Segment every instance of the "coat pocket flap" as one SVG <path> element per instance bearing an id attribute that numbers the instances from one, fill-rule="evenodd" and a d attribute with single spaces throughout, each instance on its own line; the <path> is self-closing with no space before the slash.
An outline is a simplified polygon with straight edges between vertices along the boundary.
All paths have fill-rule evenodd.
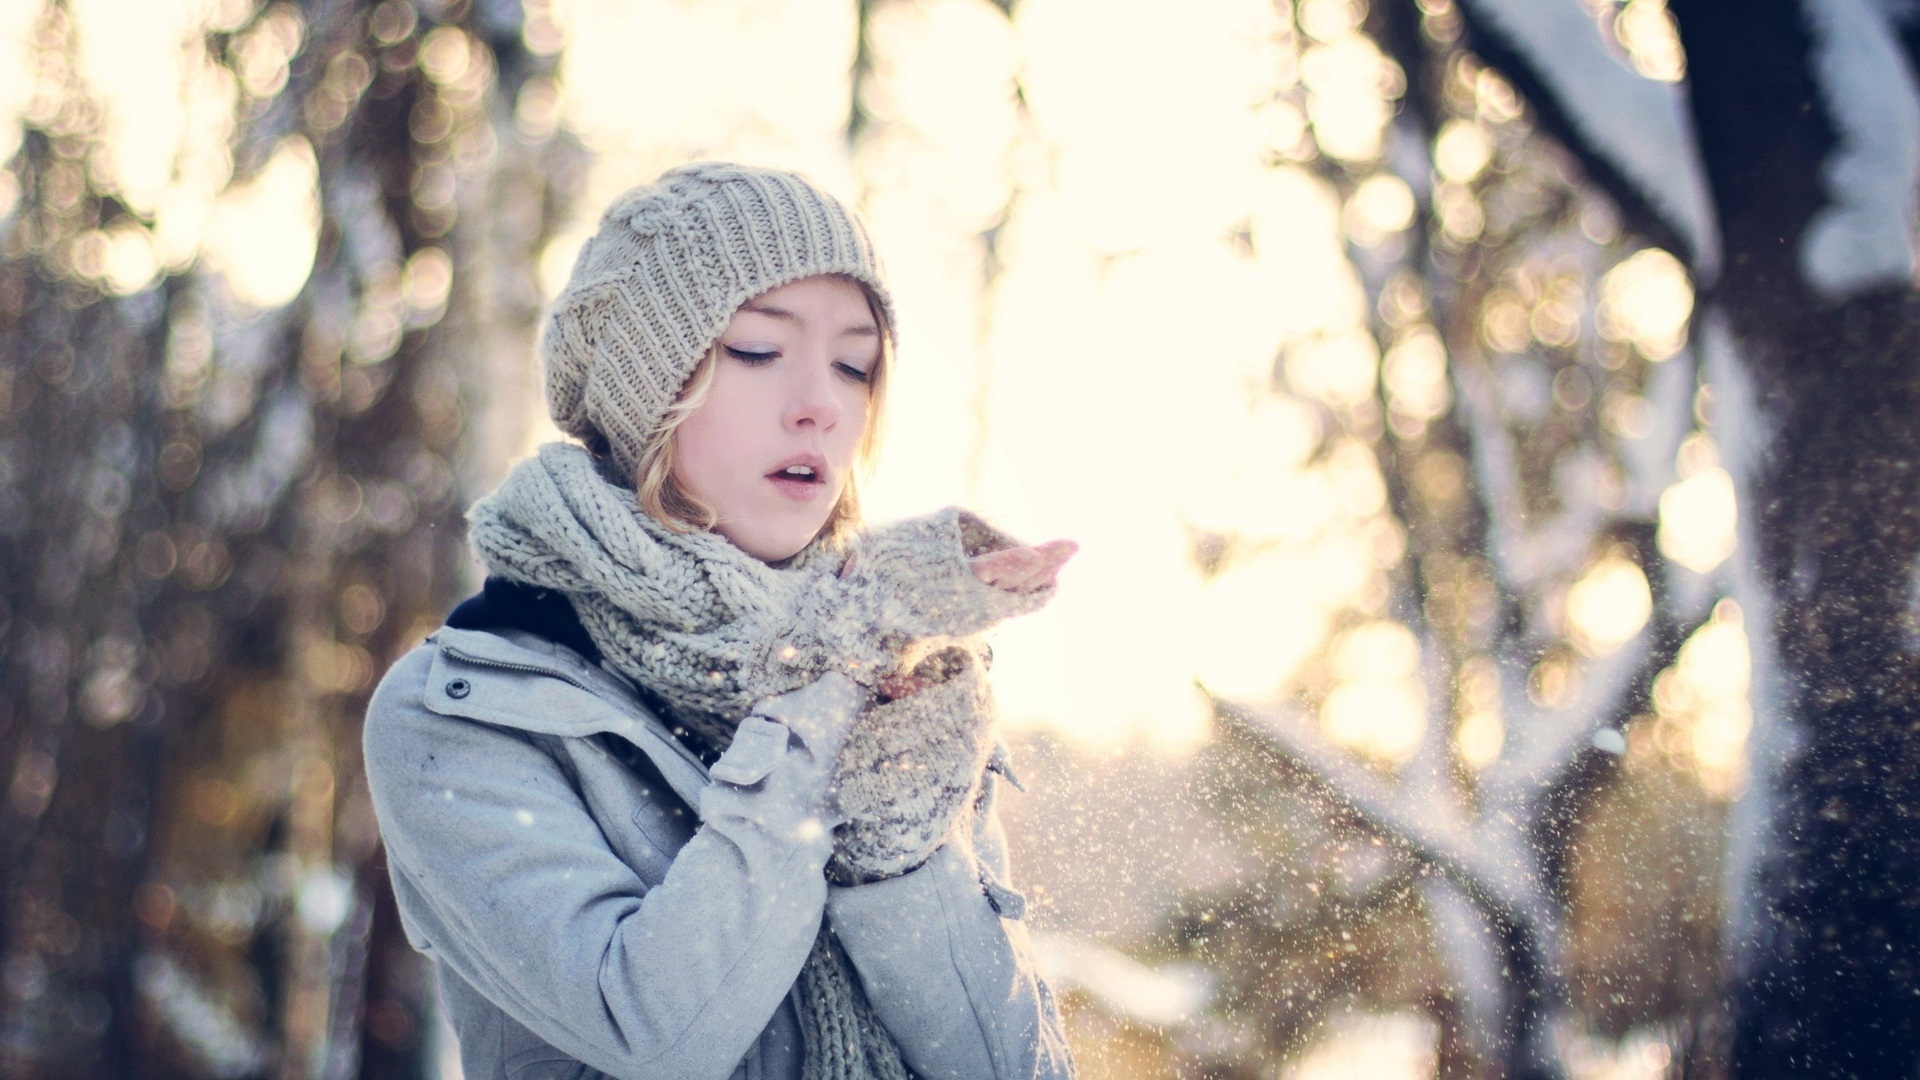
<path id="1" fill-rule="evenodd" d="M 709 770 L 709 775 L 715 779 L 742 786 L 758 783 L 780 762 L 787 748 L 789 730 L 785 725 L 759 716 L 748 716 L 740 725 L 729 748 Z"/>

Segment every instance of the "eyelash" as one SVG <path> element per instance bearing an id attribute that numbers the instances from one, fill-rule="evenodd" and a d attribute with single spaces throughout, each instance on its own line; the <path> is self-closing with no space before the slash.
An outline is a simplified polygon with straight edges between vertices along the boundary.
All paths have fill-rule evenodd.
<path id="1" fill-rule="evenodd" d="M 757 366 L 770 362 L 780 356 L 778 352 L 755 352 L 739 349 L 732 346 L 723 346 L 724 351 L 733 358 L 750 366 Z M 871 372 L 846 363 L 836 363 L 834 367 L 847 377 L 858 383 L 865 384 L 871 382 Z"/>

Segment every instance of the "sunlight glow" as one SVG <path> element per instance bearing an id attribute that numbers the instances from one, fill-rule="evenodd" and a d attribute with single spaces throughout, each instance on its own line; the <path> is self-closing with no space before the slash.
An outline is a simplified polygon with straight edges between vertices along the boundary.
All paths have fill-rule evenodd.
<path id="1" fill-rule="evenodd" d="M 1290 397 L 1268 394 L 1235 412 L 1247 411 L 1245 426 L 1222 424 L 1212 447 L 1219 452 L 1210 468 L 1196 470 L 1175 497 L 1178 515 L 1191 527 L 1227 536 L 1282 538 L 1304 543 L 1324 528 L 1335 510 L 1333 487 L 1320 474 L 1306 468 L 1309 455 L 1316 449 L 1322 435 L 1319 417 L 1305 404 Z"/>
<path id="2" fill-rule="evenodd" d="M 564 119 L 595 154 L 577 220 L 554 239 L 540 261 L 540 281 L 550 296 L 564 280 L 574 253 L 598 223 L 598 212 L 618 194 L 684 161 L 707 156 L 800 170 L 843 198 L 854 195 L 844 138 L 852 59 L 853 9 L 832 0 L 716 0 L 695 5 L 665 0 L 572 0 L 566 4 L 542 3 L 529 10 L 529 47 L 554 51 L 565 45 L 560 84 L 541 82 L 530 102 L 523 93 L 520 108 L 535 126 Z M 647 48 L 645 64 L 633 60 L 643 43 L 671 41 L 673 49 Z M 593 26 L 593 33 L 574 33 L 574 26 Z M 672 101 L 671 109 L 645 105 Z"/>
<path id="3" fill-rule="evenodd" d="M 1327 629 L 1324 617 L 1313 617 L 1319 605 L 1310 568 L 1297 559 L 1269 556 L 1237 563 L 1203 586 L 1192 629 L 1198 633 L 1193 660 L 1197 675 L 1210 690 L 1227 697 L 1266 700 L 1278 697 L 1297 667 L 1321 644 Z"/>
<path id="4" fill-rule="evenodd" d="M 1409 759 L 1417 746 L 1426 724 L 1426 703 L 1419 683 L 1420 651 L 1418 640 L 1403 624 L 1379 619 L 1343 632 L 1335 641 L 1332 652 L 1333 670 L 1341 682 L 1328 696 L 1321 710 L 1321 730 L 1332 741 L 1380 760 L 1396 764 Z"/>
<path id="5" fill-rule="evenodd" d="M 118 224 L 100 233 L 103 248 L 100 263 L 100 274 L 109 292 L 119 295 L 128 295 L 145 287 L 159 271 L 160 263 L 150 235 L 146 229 L 130 224 Z"/>
<path id="6" fill-rule="evenodd" d="M 234 296 L 242 302 L 261 309 L 281 306 L 297 295 L 312 269 L 320 222 L 317 164 L 313 149 L 303 137 L 285 139 L 254 177 L 220 195 L 207 238 L 206 255 L 209 265 L 221 272 Z"/>
<path id="7" fill-rule="evenodd" d="M 1685 57 L 1676 24 L 1665 0 L 1629 0 L 1613 19 L 1613 33 L 1628 55 L 1635 69 L 1645 76 L 1664 82 L 1678 82 L 1684 79 L 1686 71 Z"/>
<path id="8" fill-rule="evenodd" d="M 71 5 L 82 71 L 90 89 L 102 98 L 104 135 L 110 166 L 106 180 L 136 212 L 150 212 L 160 205 L 165 191 L 179 181 L 175 176 L 176 155 L 184 143 L 196 142 L 201 134 L 193 129 L 199 117 L 182 108 L 181 86 L 203 61 L 204 51 L 195 40 L 208 19 L 220 14 L 213 4 L 194 0 L 154 0 L 148 3 L 125 0 L 79 0 Z M 279 57 L 278 68 L 284 73 L 287 52 Z M 291 41 L 299 42 L 296 28 Z"/>
<path id="9" fill-rule="evenodd" d="M 233 29 L 251 13 L 246 0 L 74 0 L 63 8 L 77 44 L 78 77 L 99 102 L 99 146 L 86 163 L 87 179 L 97 190 L 114 195 L 151 225 L 142 230 L 126 222 L 78 239 L 76 272 L 99 280 L 109 292 L 125 295 L 145 287 L 161 270 L 179 271 L 201 254 L 217 196 L 228 182 L 232 167 L 229 143 L 237 108 L 242 106 L 240 81 L 206 54 L 204 32 Z M 18 53 L 0 64 L 0 153 L 10 155 L 17 142 L 22 114 L 43 125 L 63 123 L 49 110 L 59 99 L 57 59 L 50 70 L 37 70 L 28 31 L 43 5 L 34 0 L 0 0 L 0 36 Z M 291 6 L 283 5 L 235 47 L 255 89 L 267 90 L 282 81 L 289 48 L 298 44 L 301 28 Z M 0 214 L 17 192 L 12 174 L 0 173 Z"/>
<path id="10" fill-rule="evenodd" d="M 1498 667 L 1489 657 L 1471 658 L 1461 666 L 1457 696 L 1457 707 L 1460 719 L 1454 735 L 1461 760 L 1475 769 L 1485 768 L 1498 759 L 1504 744 L 1504 724 L 1500 710 L 1500 688 Z"/>
<path id="11" fill-rule="evenodd" d="M 1152 968 L 1107 945 L 1072 934 L 1037 932 L 1032 936 L 1036 962 L 1058 993 L 1075 991 L 1091 996 L 1119 1016 L 1152 1025 L 1178 1025 L 1202 1014 L 1212 993 L 1213 977 L 1195 965 L 1177 963 Z"/>
<path id="12" fill-rule="evenodd" d="M 11 159 L 22 135 L 18 117 L 28 106 L 35 91 L 35 74 L 32 64 L 30 31 L 43 6 L 38 0 L 0 0 L 0 48 L 6 51 L 0 55 L 0 160 Z"/>
<path id="13" fill-rule="evenodd" d="M 1659 1080 L 1669 1075 L 1673 1057 L 1672 1048 L 1657 1030 L 1636 1029 L 1628 1032 L 1617 1041 L 1589 1035 L 1575 1035 L 1567 1041 L 1566 1059 L 1570 1074 L 1577 1080 Z"/>
<path id="14" fill-rule="evenodd" d="M 1604 656 L 1615 652 L 1643 628 L 1652 611 L 1652 597 L 1645 574 L 1637 564 L 1622 554 L 1612 552 L 1598 561 L 1569 589 L 1566 600 L 1567 620 L 1576 646 L 1589 655 Z"/>
<path id="15" fill-rule="evenodd" d="M 1363 624 L 1341 634 L 1332 649 L 1333 671 L 1340 679 L 1348 681 L 1403 681 L 1413 679 L 1418 672 L 1420 653 L 1418 641 L 1402 623 L 1382 620 Z"/>
<path id="16" fill-rule="evenodd" d="M 1451 405 L 1451 389 L 1448 377 L 1446 351 L 1437 331 L 1429 324 L 1421 323 L 1404 332 L 1389 350 L 1382 366 L 1382 378 L 1389 395 L 1390 404 L 1395 412 L 1423 421 L 1436 419 Z"/>
<path id="17" fill-rule="evenodd" d="M 1485 130 L 1473 121 L 1456 118 L 1446 123 L 1435 140 L 1434 151 L 1435 166 L 1444 178 L 1457 183 L 1468 183 L 1479 177 L 1493 159 L 1493 145 Z"/>
<path id="18" fill-rule="evenodd" d="M 1297 16 L 1300 25 L 1308 36 L 1317 41 L 1333 41 L 1359 30 L 1364 20 L 1365 8 L 1355 0 L 1300 0 Z"/>
<path id="19" fill-rule="evenodd" d="M 1301 79 L 1308 89 L 1307 106 L 1317 142 L 1330 154 L 1345 161 L 1371 161 L 1381 156 L 1385 126 L 1391 114 L 1392 100 L 1399 96 L 1401 75 L 1396 64 L 1382 54 L 1370 38 L 1349 32 L 1304 51 L 1300 63 Z"/>
<path id="20" fill-rule="evenodd" d="M 1745 746 L 1753 722 L 1748 692 L 1752 675 L 1749 644 L 1739 606 L 1729 599 L 1717 603 L 1712 618 L 1692 635 L 1682 647 L 1673 666 L 1654 678 L 1652 696 L 1658 721 L 1653 734 L 1657 746 L 1684 767 L 1689 765 L 1704 789 L 1720 798 L 1732 798 L 1744 778 Z"/>
<path id="21" fill-rule="evenodd" d="M 1364 246 L 1375 246 L 1391 235 L 1404 231 L 1413 223 L 1416 208 L 1412 191 L 1405 181 L 1390 173 L 1378 172 L 1367 177 L 1356 188 L 1347 205 L 1345 224 L 1354 240 Z"/>
<path id="22" fill-rule="evenodd" d="M 1288 378 L 1294 387 L 1335 406 L 1351 408 L 1371 399 L 1375 385 L 1379 362 L 1378 347 L 1370 333 L 1356 327 L 1337 334 L 1305 340 L 1290 351 L 1287 362 Z"/>
<path id="23" fill-rule="evenodd" d="M 1657 545 L 1662 554 L 1693 571 L 1704 574 L 1710 572 L 1733 554 L 1737 546 L 1737 515 L 1736 494 L 1731 475 L 1715 464 L 1669 486 L 1659 497 Z"/>
<path id="24" fill-rule="evenodd" d="M 1609 340 L 1625 340 L 1636 346 L 1649 360 L 1662 361 L 1676 354 L 1685 342 L 1694 301 L 1693 287 L 1684 267 L 1673 255 L 1656 248 L 1644 248 L 1608 271 L 1601 281 L 1600 330 Z"/>
<path id="25" fill-rule="evenodd" d="M 1271 170 L 1258 180 L 1249 221 L 1259 276 L 1261 315 L 1288 336 L 1302 336 L 1318 330 L 1336 331 L 1362 326 L 1366 317 L 1364 292 L 1354 269 L 1344 256 L 1340 203 L 1331 185 L 1302 167 L 1287 166 Z"/>
<path id="26" fill-rule="evenodd" d="M 1005 628 L 996 676 L 1009 723 L 1050 725 L 1096 741 L 1191 746 L 1208 728 L 1195 680 L 1218 693 L 1265 699 L 1290 695 L 1332 627 L 1384 611 L 1385 571 L 1405 555 L 1372 450 L 1326 429 L 1369 416 L 1381 388 L 1396 425 L 1427 423 L 1450 407 L 1449 361 L 1434 329 L 1413 317 L 1381 351 L 1347 243 L 1381 244 L 1414 225 L 1418 205 L 1408 183 L 1375 164 L 1406 75 L 1361 30 L 1367 8 L 1354 0 L 1300 0 L 1296 36 L 1285 7 L 1249 0 L 1025 0 L 1012 19 L 974 0 L 890 0 L 872 6 L 860 137 L 846 141 L 855 10 L 838 0 L 544 0 L 526 5 L 526 45 L 543 56 L 564 48 L 559 77 L 532 79 L 515 104 L 515 123 L 536 136 L 564 122 L 594 153 L 579 215 L 539 257 L 539 281 L 551 296 L 605 203 L 621 191 L 691 157 L 723 157 L 801 170 L 864 210 L 905 319 L 885 453 L 864 495 L 879 519 L 966 502 L 1025 538 L 1073 537 L 1084 545 L 1050 611 Z M 203 256 L 243 304 L 271 308 L 297 296 L 313 266 L 319 217 L 314 148 L 286 140 L 245 184 L 227 189 L 234 117 L 284 87 L 308 29 L 295 5 L 277 5 L 233 40 L 237 76 L 206 56 L 204 30 L 238 30 L 251 8 L 238 0 L 71 0 L 85 79 L 101 93 L 108 152 L 87 167 L 151 223 L 110 225 L 75 246 L 77 267 L 117 293 L 133 292 Z M 1656 359 L 1677 348 L 1693 303 L 1684 274 L 1665 252 L 1643 251 L 1610 273 L 1602 313 L 1610 330 Z M 453 254 L 431 246 L 372 285 L 347 342 L 355 361 L 384 358 L 404 328 L 437 320 L 455 283 Z M 1512 90 L 1484 71 L 1474 84 L 1481 118 L 1441 132 L 1434 203 L 1449 236 L 1476 236 L 1485 218 L 1470 184 L 1493 164 L 1489 128 L 1517 112 Z M 1425 719 L 1417 678 L 1342 677 L 1328 700 L 1328 723 L 1387 759 L 1403 752 Z M 1599 650 L 1633 620 L 1633 583 L 1615 574 L 1574 586 L 1569 621 Z M 473 77 L 471 42 L 445 26 L 424 38 L 420 62 L 445 86 Z M 13 117 L 36 93 L 28 64 L 0 64 L 0 116 Z M 1515 348 L 1561 328 L 1534 305 L 1499 326 Z M 1458 460 L 1435 452 L 1421 472 L 1423 490 L 1458 497 Z M 1351 195 L 1302 164 L 1317 147 L 1355 168 Z M 1463 748 L 1498 745 L 1497 719 L 1463 711 Z M 0 26 L 28 25 L 37 2 L 0 0 Z M 635 65 L 635 42 L 678 42 Z M 385 40 L 414 30 L 397 22 L 370 27 Z M 1682 519 L 1663 510 L 1663 538 Z M 379 19 L 412 19 L 398 4 Z"/>

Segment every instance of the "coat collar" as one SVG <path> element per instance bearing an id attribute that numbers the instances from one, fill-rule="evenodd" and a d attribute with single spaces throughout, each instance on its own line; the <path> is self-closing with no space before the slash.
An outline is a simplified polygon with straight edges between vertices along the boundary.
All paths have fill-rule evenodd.
<path id="1" fill-rule="evenodd" d="M 633 744 L 650 759 L 677 794 L 690 805 L 698 805 L 699 793 L 707 785 L 707 768 L 642 701 L 627 679 L 587 661 L 571 649 L 527 631 L 462 629 L 448 625 L 427 639 L 436 648 L 426 687 L 426 706 L 432 711 L 539 734 L 577 738 L 611 733 Z"/>

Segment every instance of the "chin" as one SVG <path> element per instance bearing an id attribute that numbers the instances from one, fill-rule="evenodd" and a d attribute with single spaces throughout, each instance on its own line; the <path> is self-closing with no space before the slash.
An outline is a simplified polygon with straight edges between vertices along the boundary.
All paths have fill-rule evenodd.
<path id="1" fill-rule="evenodd" d="M 769 563 L 781 562 L 799 553 L 819 534 L 824 521 L 808 529 L 801 527 L 781 528 L 737 529 L 722 525 L 716 529 L 738 548 L 757 559 Z"/>

